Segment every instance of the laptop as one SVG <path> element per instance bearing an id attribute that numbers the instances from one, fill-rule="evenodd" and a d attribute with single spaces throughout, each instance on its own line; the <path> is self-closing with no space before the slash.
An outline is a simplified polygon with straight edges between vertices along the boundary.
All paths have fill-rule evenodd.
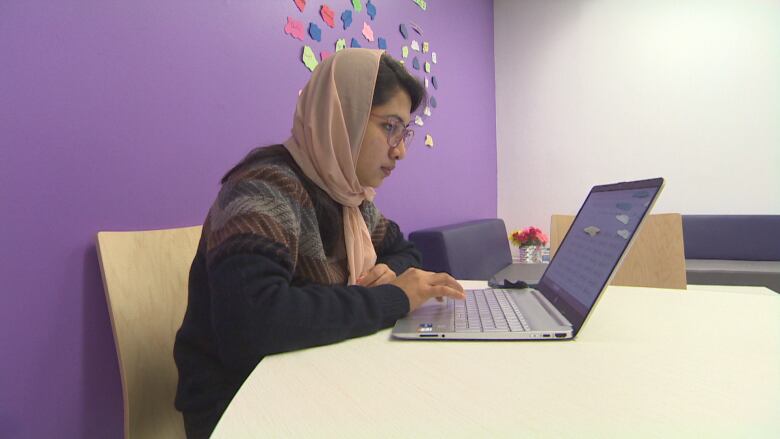
<path id="1" fill-rule="evenodd" d="M 623 259 L 647 215 L 652 208 L 664 185 L 663 178 L 594 186 L 591 190 L 554 257 L 535 286 L 523 288 L 493 288 L 466 290 L 467 300 L 447 300 L 442 303 L 432 300 L 396 322 L 391 335 L 398 339 L 454 340 L 564 340 L 576 337 Z"/>
<path id="2" fill-rule="evenodd" d="M 501 287 L 514 288 L 523 284 L 534 287 L 538 284 L 547 267 L 547 263 L 512 263 L 499 271 L 487 282 L 490 287 L 503 288 Z"/>

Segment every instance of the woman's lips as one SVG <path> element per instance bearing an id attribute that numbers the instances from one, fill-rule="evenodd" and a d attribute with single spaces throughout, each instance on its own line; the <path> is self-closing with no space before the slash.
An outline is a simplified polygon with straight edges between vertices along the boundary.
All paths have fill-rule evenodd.
<path id="1" fill-rule="evenodd" d="M 391 175 L 393 168 L 381 167 L 382 172 L 385 174 L 385 177 L 389 177 Z"/>

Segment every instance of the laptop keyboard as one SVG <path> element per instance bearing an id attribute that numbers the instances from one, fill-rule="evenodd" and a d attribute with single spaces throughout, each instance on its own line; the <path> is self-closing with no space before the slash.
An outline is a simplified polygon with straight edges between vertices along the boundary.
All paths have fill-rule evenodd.
<path id="1" fill-rule="evenodd" d="M 465 300 L 454 301 L 455 332 L 517 332 L 528 331 L 530 328 L 521 312 L 514 302 L 507 297 L 507 293 L 503 290 L 497 289 L 487 289 L 483 290 L 468 290 Z"/>

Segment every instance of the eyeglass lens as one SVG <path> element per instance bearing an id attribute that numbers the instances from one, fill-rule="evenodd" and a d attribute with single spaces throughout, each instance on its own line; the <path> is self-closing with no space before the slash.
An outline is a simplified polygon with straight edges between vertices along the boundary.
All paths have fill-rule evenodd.
<path id="1" fill-rule="evenodd" d="M 414 136 L 414 131 L 411 129 L 405 127 L 401 122 L 397 121 L 393 121 L 391 131 L 388 136 L 389 144 L 396 148 L 402 139 L 407 147 L 411 142 Z"/>

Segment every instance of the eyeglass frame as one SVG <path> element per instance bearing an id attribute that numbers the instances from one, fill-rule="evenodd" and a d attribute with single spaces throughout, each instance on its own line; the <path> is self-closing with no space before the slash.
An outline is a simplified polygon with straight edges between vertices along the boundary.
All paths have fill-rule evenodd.
<path id="1" fill-rule="evenodd" d="M 394 115 L 384 116 L 377 115 L 370 112 L 370 116 L 384 120 L 385 123 L 397 122 L 393 125 L 398 125 L 403 127 L 401 134 L 393 145 L 392 136 L 394 129 L 387 133 L 387 143 L 392 148 L 397 148 L 401 141 L 404 140 L 404 145 L 408 146 L 414 138 L 415 133 L 414 129 L 409 128 L 412 123 L 404 124 L 402 119 Z M 409 136 L 407 140 L 407 135 Z"/>

